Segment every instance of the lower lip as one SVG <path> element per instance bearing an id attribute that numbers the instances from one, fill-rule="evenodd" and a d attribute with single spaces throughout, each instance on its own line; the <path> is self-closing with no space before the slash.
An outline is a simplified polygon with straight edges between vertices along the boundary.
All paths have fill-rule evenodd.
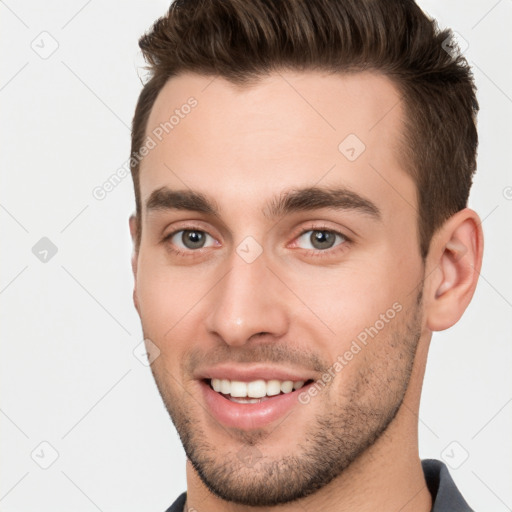
<path id="1" fill-rule="evenodd" d="M 209 411 L 217 421 L 227 427 L 249 430 L 264 427 L 276 420 L 281 418 L 291 410 L 295 405 L 301 405 L 298 399 L 299 394 L 308 388 L 311 384 L 306 385 L 300 389 L 289 393 L 277 395 L 259 403 L 251 403 L 243 404 L 231 401 L 212 389 L 208 383 L 204 381 L 200 381 L 200 385 L 202 389 L 203 395 Z"/>

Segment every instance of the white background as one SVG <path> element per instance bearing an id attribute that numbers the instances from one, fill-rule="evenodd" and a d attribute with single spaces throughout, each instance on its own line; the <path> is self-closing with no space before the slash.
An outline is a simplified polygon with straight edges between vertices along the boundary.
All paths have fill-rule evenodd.
<path id="1" fill-rule="evenodd" d="M 2 440 L 0 504 L 1 511 L 164 511 L 185 488 L 185 458 L 181 445 L 156 389 L 149 369 L 141 364 L 132 352 L 142 339 L 139 321 L 132 304 L 131 246 L 127 220 L 134 207 L 131 178 L 127 178 L 101 202 L 93 197 L 92 190 L 104 182 L 125 162 L 130 150 L 130 124 L 141 83 L 137 74 L 142 62 L 136 41 L 168 7 L 167 1 L 30 1 L 0 0 L 1 64 L 0 68 L 1 152 L 0 222 L 2 227 L 0 290 L 2 339 L 0 425 Z M 511 274 L 512 178 L 512 81 L 510 59 L 512 47 L 512 0 L 459 1 L 425 0 L 419 4 L 444 26 L 451 26 L 470 44 L 465 54 L 474 68 L 481 111 L 479 118 L 480 141 L 478 170 L 469 204 L 483 219 L 485 254 L 481 277 L 473 301 L 459 323 L 447 331 L 434 334 L 420 414 L 420 456 L 447 459 L 457 485 L 476 511 L 512 511 L 512 325 L 512 278 Z M 36 258 L 31 249 L 43 237 L 48 237 L 59 251 L 45 263 Z M 48 49 L 59 47 L 45 60 L 30 46 Z M 54 449 L 59 456 L 47 470 L 38 465 L 51 463 Z"/>

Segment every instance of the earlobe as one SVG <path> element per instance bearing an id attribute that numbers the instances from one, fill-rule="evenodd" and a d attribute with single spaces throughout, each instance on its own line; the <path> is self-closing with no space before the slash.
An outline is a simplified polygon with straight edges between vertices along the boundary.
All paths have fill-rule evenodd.
<path id="1" fill-rule="evenodd" d="M 449 328 L 458 321 L 471 301 L 477 284 L 482 261 L 483 249 L 483 234 L 479 217 L 472 209 L 465 208 L 449 218 L 433 240 L 429 255 L 430 277 L 430 282 L 427 288 L 428 302 L 426 307 L 427 327 L 432 331 L 439 331 Z"/>

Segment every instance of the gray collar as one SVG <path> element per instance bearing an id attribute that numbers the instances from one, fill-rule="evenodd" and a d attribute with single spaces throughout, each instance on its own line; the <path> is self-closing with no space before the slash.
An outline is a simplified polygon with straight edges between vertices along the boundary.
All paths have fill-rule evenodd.
<path id="1" fill-rule="evenodd" d="M 433 507 L 431 512 L 474 512 L 467 503 L 456 486 L 445 464 L 439 460 L 431 459 L 422 460 L 422 465 L 427 485 L 432 496 Z"/>

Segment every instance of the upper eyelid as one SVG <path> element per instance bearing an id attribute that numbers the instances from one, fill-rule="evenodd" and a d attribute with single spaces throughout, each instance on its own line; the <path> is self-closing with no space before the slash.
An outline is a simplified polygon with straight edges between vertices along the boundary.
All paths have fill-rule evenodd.
<path id="1" fill-rule="evenodd" d="M 332 227 L 327 224 L 334 221 L 327 220 L 302 220 L 296 224 L 303 226 L 308 223 L 312 223 L 309 227 L 305 227 L 298 231 L 297 225 L 292 230 L 295 237 L 300 235 L 309 230 L 322 230 L 335 232 L 343 236 L 348 240 L 352 241 L 359 238 L 359 235 L 347 226 L 339 227 Z M 178 224 L 178 226 L 162 238 L 166 238 L 177 232 L 185 230 L 196 230 L 205 232 L 215 238 L 218 238 L 210 233 L 210 229 L 211 223 L 200 219 L 189 218 L 189 219 L 178 220 L 172 224 Z M 231 238 L 231 234 L 228 229 L 228 239 Z M 222 230 L 227 229 L 227 227 L 223 225 Z M 217 228 L 213 230 L 219 232 Z M 165 233 L 165 228 L 163 230 Z"/>
<path id="2" fill-rule="evenodd" d="M 349 238 L 344 232 L 337 229 L 332 228 L 323 226 L 313 226 L 311 227 L 302 229 L 295 235 L 295 239 L 296 238 L 310 231 L 325 231 L 337 234 L 342 236 L 347 239 L 349 239 Z"/>
<path id="3" fill-rule="evenodd" d="M 344 232 L 324 225 L 318 225 L 318 224 L 303 228 L 293 235 L 293 241 L 295 241 L 300 237 L 310 231 L 325 231 L 333 233 L 342 237 L 347 242 L 353 242 L 352 237 L 347 236 Z M 199 226 L 188 225 L 172 231 L 163 238 L 164 241 L 169 240 L 177 234 L 184 231 L 199 231 L 204 233 L 209 236 L 214 240 L 217 240 L 215 236 L 211 235 L 207 230 L 202 228 Z M 194 250 L 190 249 L 190 252 L 197 252 L 198 250 Z M 325 250 L 319 252 L 327 252 L 329 249 Z M 310 250 L 315 250 L 313 249 L 307 249 Z"/>

